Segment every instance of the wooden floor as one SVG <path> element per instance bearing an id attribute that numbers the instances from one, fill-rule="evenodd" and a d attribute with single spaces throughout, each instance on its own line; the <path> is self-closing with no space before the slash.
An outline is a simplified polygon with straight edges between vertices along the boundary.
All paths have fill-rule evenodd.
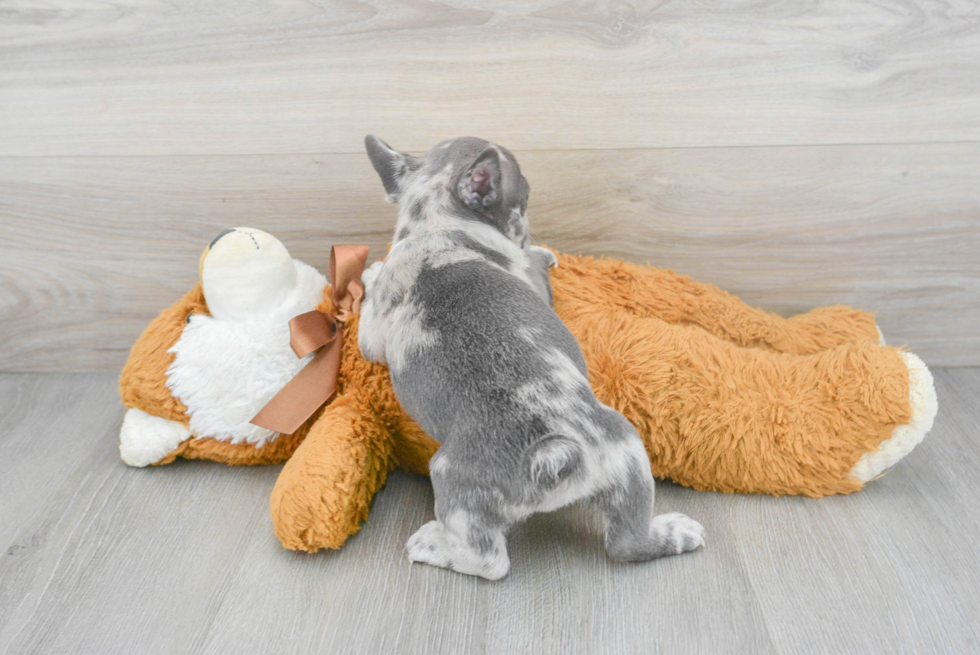
<path id="1" fill-rule="evenodd" d="M 617 564 L 603 554 L 600 518 L 589 508 L 574 507 L 533 518 L 510 534 L 511 572 L 503 581 L 491 583 L 408 562 L 402 548 L 409 535 L 433 514 L 428 480 L 397 473 L 375 501 L 369 523 L 341 551 L 307 555 L 282 550 L 272 533 L 267 500 L 280 467 L 235 468 L 187 461 L 156 469 L 131 469 L 119 462 L 116 441 L 121 415 L 113 374 L 20 374 L 0 376 L 0 653 L 31 653 L 529 653 L 978 653 L 980 505 L 977 501 L 977 472 L 980 467 L 980 369 L 935 370 L 941 409 L 929 438 L 885 477 L 855 495 L 813 500 L 700 493 L 668 483 L 659 484 L 659 510 L 687 512 L 707 526 L 707 546 L 697 553 L 641 565 Z"/>

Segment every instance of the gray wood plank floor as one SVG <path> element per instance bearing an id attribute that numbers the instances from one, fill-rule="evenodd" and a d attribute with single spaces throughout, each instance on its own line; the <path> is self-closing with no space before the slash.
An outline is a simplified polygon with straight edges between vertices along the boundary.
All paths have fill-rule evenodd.
<path id="1" fill-rule="evenodd" d="M 977 499 L 980 369 L 936 370 L 942 408 L 931 436 L 889 474 L 858 494 L 821 500 L 704 494 L 667 483 L 659 484 L 658 509 L 686 512 L 706 524 L 708 544 L 698 553 L 639 566 L 610 562 L 603 553 L 600 518 L 589 508 L 574 507 L 530 520 L 511 534 L 512 572 L 503 582 L 491 583 L 408 563 L 402 549 L 409 534 L 432 515 L 432 494 L 426 479 L 396 473 L 375 501 L 369 523 L 341 551 L 307 555 L 282 550 L 271 531 L 267 499 L 280 467 L 234 468 L 190 461 L 152 470 L 129 469 L 117 459 L 116 436 L 122 414 L 112 374 L 1 375 L 0 388 L 0 652 L 19 653 L 524 653 L 972 653 L 980 649 L 977 541 L 980 536 L 980 504 Z"/>

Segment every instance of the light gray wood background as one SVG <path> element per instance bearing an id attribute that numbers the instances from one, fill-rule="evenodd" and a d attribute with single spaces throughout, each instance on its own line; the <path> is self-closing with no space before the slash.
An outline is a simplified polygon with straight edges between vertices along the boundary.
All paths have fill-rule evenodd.
<path id="1" fill-rule="evenodd" d="M 980 10 L 976 1 L 792 2 L 626 2 L 618 0 L 424 1 L 109 0 L 98 2 L 5 3 L 0 23 L 0 371 L 118 370 L 132 341 L 150 318 L 194 283 L 198 253 L 214 234 L 229 226 L 251 225 L 277 234 L 297 256 L 324 268 L 333 242 L 368 242 L 380 256 L 395 218 L 362 151 L 363 134 L 374 131 L 399 148 L 418 152 L 447 137 L 476 133 L 515 150 L 532 185 L 531 215 L 537 241 L 562 249 L 649 261 L 718 285 L 768 309 L 789 315 L 820 304 L 846 303 L 877 312 L 888 341 L 909 346 L 932 365 L 980 365 Z"/>
<path id="2" fill-rule="evenodd" d="M 702 493 L 667 483 L 658 484 L 658 510 L 686 512 L 706 525 L 707 546 L 692 554 L 634 566 L 612 562 L 603 554 L 601 518 L 589 507 L 573 507 L 531 519 L 510 533 L 511 573 L 496 584 L 408 562 L 403 543 L 433 514 L 431 487 L 426 479 L 397 473 L 377 496 L 368 523 L 341 550 L 310 555 L 283 550 L 273 535 L 267 501 L 280 467 L 233 468 L 202 462 L 182 462 L 154 469 L 131 469 L 119 461 L 116 443 L 120 420 L 113 373 L 0 376 L 0 651 L 20 655 L 38 653 L 195 653 L 468 654 L 557 653 L 570 654 L 731 653 L 966 654 L 980 651 L 977 541 L 980 536 L 980 504 L 977 499 L 980 368 L 936 370 L 937 388 L 943 406 L 931 435 L 891 472 L 854 495 L 815 499 Z"/>

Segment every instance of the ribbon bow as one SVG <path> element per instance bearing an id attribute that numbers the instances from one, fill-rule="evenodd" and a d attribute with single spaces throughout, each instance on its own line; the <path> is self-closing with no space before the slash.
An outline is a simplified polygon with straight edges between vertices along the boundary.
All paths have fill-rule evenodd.
<path id="1" fill-rule="evenodd" d="M 320 407 L 325 403 L 336 390 L 343 344 L 343 325 L 351 314 L 358 313 L 364 294 L 364 287 L 360 279 L 366 264 L 369 248 L 365 245 L 338 245 L 331 248 L 330 269 L 333 301 L 338 311 L 334 315 L 315 310 L 297 316 L 289 321 L 291 347 L 298 358 L 303 358 L 315 351 L 313 359 L 288 382 L 258 413 L 250 422 L 260 427 L 284 434 L 292 434 Z"/>

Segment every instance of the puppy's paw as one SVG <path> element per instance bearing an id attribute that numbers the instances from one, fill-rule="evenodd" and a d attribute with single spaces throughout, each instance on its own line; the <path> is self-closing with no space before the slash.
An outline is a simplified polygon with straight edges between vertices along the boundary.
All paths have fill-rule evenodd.
<path id="1" fill-rule="evenodd" d="M 683 514 L 674 512 L 655 516 L 651 523 L 651 535 L 663 545 L 663 549 L 670 554 L 679 554 L 694 550 L 704 545 L 704 528 L 700 523 Z"/>
<path id="2" fill-rule="evenodd" d="M 550 250 L 546 248 L 538 246 L 529 246 L 529 252 L 530 256 L 543 258 L 547 262 L 549 267 L 558 267 L 558 261 L 556 255 Z"/>
<path id="3" fill-rule="evenodd" d="M 482 577 L 491 580 L 497 580 L 506 575 L 509 570 L 510 562 L 502 543 L 497 547 L 481 552 L 473 548 L 447 529 L 437 520 L 428 523 L 418 530 L 408 541 L 406 547 L 410 561 L 449 569 L 460 573 Z"/>
<path id="4" fill-rule="evenodd" d="M 450 550 L 443 527 L 437 519 L 426 524 L 412 535 L 406 544 L 406 548 L 410 561 L 427 564 L 444 568 L 452 568 L 453 563 Z"/>

